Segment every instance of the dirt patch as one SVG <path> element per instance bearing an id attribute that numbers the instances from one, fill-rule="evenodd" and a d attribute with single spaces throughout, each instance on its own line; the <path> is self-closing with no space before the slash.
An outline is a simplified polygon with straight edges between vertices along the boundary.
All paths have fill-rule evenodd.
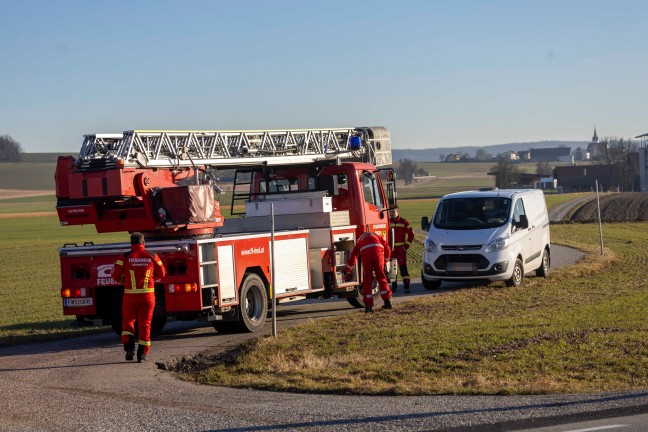
<path id="1" fill-rule="evenodd" d="M 56 216 L 58 212 L 35 212 L 31 213 L 0 213 L 0 219 L 19 218 L 43 217 L 50 216 Z"/>
<path id="2" fill-rule="evenodd" d="M 52 190 L 27 190 L 5 189 L 0 189 L 0 199 L 18 198 L 27 197 L 54 195 L 56 193 Z"/>
<path id="3" fill-rule="evenodd" d="M 607 196 L 601 196 L 599 200 L 600 202 L 601 220 L 604 222 L 633 222 L 648 221 L 648 193 L 631 192 L 625 193 L 618 193 Z M 579 223 L 591 223 L 598 222 L 598 215 L 597 200 L 595 199 L 587 202 L 573 212 L 566 222 Z"/>

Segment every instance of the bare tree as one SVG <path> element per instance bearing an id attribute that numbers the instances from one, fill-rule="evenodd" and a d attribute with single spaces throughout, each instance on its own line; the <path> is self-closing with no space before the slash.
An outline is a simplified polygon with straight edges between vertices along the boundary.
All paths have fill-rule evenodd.
<path id="1" fill-rule="evenodd" d="M 630 155 L 637 152 L 637 144 L 628 139 L 613 137 L 606 137 L 600 141 L 604 152 L 604 158 L 605 162 L 612 165 L 613 169 L 614 181 L 622 190 L 634 190 L 634 181 L 637 174 Z"/>
<path id="2" fill-rule="evenodd" d="M 23 150 L 21 144 L 16 141 L 9 135 L 0 136 L 0 162 L 21 162 L 22 158 Z"/>
<path id="3" fill-rule="evenodd" d="M 536 165 L 536 173 L 540 175 L 551 175 L 553 170 L 552 169 L 548 161 L 538 161 Z"/>
<path id="4" fill-rule="evenodd" d="M 476 150 L 475 158 L 477 161 L 484 162 L 492 161 L 493 157 L 493 156 L 484 149 L 482 148 Z"/>
<path id="5" fill-rule="evenodd" d="M 492 168 L 492 169 L 495 174 L 495 186 L 502 189 L 509 188 L 518 183 L 519 175 L 519 169 L 517 165 L 512 163 L 511 161 L 504 157 L 500 157 L 498 160 L 497 165 Z"/>
<path id="6" fill-rule="evenodd" d="M 398 176 L 404 179 L 406 185 L 411 184 L 413 180 L 414 175 L 418 169 L 417 164 L 411 160 L 407 158 L 399 160 L 399 166 L 396 171 Z"/>

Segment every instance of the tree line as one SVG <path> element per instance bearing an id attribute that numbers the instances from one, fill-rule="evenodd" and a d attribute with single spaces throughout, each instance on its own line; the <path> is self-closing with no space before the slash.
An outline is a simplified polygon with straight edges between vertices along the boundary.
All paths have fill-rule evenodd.
<path id="1" fill-rule="evenodd" d="M 8 135 L 0 136 L 0 162 L 21 162 L 23 158 L 23 150 L 21 144 Z"/>

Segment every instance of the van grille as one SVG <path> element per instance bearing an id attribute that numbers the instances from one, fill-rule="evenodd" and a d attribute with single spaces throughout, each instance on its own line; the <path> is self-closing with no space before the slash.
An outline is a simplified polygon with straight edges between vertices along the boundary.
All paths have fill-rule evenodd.
<path id="1" fill-rule="evenodd" d="M 456 251 L 463 251 L 480 250 L 482 246 L 483 245 L 443 245 L 441 250 Z"/>

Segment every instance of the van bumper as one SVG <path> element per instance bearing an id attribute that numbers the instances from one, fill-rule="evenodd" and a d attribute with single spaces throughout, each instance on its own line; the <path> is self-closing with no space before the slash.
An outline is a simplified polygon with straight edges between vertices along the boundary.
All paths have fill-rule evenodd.
<path id="1" fill-rule="evenodd" d="M 460 281 L 477 280 L 500 281 L 507 280 L 511 278 L 514 266 L 509 265 L 510 260 L 505 260 L 494 263 L 485 269 L 459 269 L 449 268 L 441 270 L 434 268 L 430 263 L 423 262 L 422 277 L 429 281 Z"/>

